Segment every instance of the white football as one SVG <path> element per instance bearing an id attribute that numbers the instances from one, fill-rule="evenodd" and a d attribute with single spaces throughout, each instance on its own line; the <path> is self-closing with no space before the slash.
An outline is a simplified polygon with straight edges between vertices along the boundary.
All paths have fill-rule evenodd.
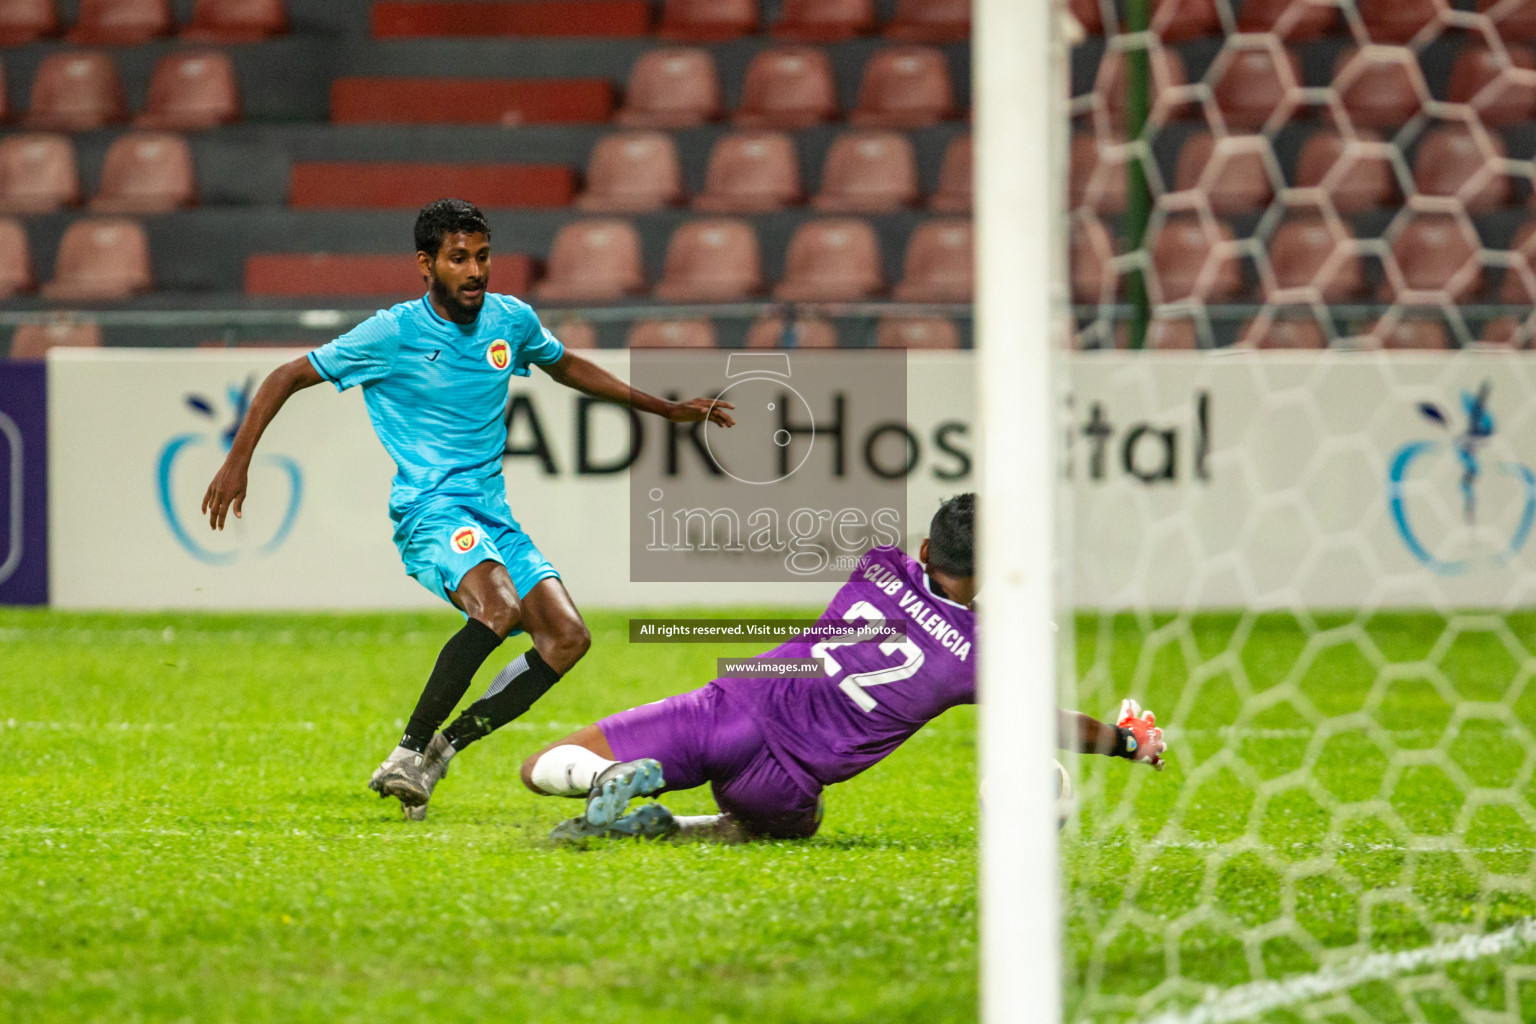
<path id="1" fill-rule="evenodd" d="M 1058 830 L 1063 827 L 1074 809 L 1073 788 L 1071 779 L 1067 771 L 1059 761 L 1055 761 L 1056 797 L 1056 810 L 1058 822 Z"/>

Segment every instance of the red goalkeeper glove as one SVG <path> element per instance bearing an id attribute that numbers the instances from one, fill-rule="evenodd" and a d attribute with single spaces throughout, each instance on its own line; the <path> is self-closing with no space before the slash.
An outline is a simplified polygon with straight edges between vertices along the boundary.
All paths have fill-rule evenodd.
<path id="1" fill-rule="evenodd" d="M 1156 727 L 1155 715 L 1150 710 L 1144 711 L 1134 699 L 1126 698 L 1122 703 L 1116 725 L 1120 732 L 1120 745 L 1115 754 L 1131 760 L 1148 763 L 1156 770 L 1162 770 L 1165 765 L 1161 755 L 1168 749 L 1163 739 L 1163 729 Z"/>

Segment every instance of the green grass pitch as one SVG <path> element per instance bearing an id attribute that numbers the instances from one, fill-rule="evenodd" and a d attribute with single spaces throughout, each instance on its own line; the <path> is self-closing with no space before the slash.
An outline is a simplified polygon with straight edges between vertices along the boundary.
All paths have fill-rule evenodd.
<path id="1" fill-rule="evenodd" d="M 350 1021 L 945 1022 L 977 1019 L 975 712 L 953 710 L 872 771 L 829 792 L 825 826 L 812 842 L 732 846 L 606 843 L 579 852 L 548 847 L 543 836 L 578 804 L 531 796 L 515 778 L 527 752 L 601 715 L 704 683 L 718 658 L 751 648 L 626 643 L 626 615 L 593 613 L 590 656 L 526 717 L 467 752 L 441 787 L 427 823 L 407 824 L 364 787 L 368 774 L 394 741 L 454 615 L 93 615 L 0 610 L 0 760 L 11 775 L 0 817 L 0 1021 Z M 1215 615 L 1173 620 L 1083 617 L 1077 629 L 1082 709 L 1106 718 L 1127 693 L 1160 712 L 1175 747 L 1166 773 L 1092 757 L 1072 760 L 1080 810 L 1063 834 L 1069 1016 L 1123 1022 L 1198 1003 L 1210 990 L 1309 973 L 1341 956 L 1419 948 L 1470 928 L 1492 931 L 1535 915 L 1536 812 L 1527 798 L 1536 715 L 1528 618 L 1402 616 L 1312 621 Z M 1391 978 L 1267 1012 L 1264 1022 L 1536 1020 L 1536 986 L 1513 978 L 1507 963 L 1536 964 L 1524 949 L 1407 978 Z M 703 789 L 666 798 L 682 814 L 713 809 Z M 481 673 L 480 686 L 520 644 L 511 643 Z"/>

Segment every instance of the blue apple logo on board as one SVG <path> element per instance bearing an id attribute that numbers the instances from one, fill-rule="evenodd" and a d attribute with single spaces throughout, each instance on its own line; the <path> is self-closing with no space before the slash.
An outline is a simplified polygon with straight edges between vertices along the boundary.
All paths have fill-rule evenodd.
<path id="1" fill-rule="evenodd" d="M 1536 472 L 1523 463 L 1508 461 L 1485 463 L 1481 453 L 1495 433 L 1496 423 L 1489 407 L 1491 382 L 1485 381 L 1475 394 L 1463 391 L 1460 396 L 1467 427 L 1443 440 L 1419 440 L 1403 445 L 1390 461 L 1389 495 L 1392 518 L 1402 540 L 1416 559 L 1438 575 L 1457 576 L 1479 568 L 1497 568 L 1510 564 L 1523 550 L 1536 523 Z M 1443 522 L 1439 537 L 1428 534 L 1426 486 L 1444 496 L 1450 486 L 1461 523 L 1453 527 Z M 1448 434 L 1454 430 L 1445 412 L 1432 402 L 1422 402 L 1417 409 L 1425 419 Z"/>
<path id="2" fill-rule="evenodd" d="M 197 510 L 208 482 L 220 466 L 248 412 L 254 377 L 225 387 L 233 418 L 223 430 L 215 429 L 219 416 L 212 402 L 204 396 L 191 393 L 184 398 L 187 408 L 196 416 L 211 421 L 207 429 L 175 435 L 162 447 L 157 464 L 157 492 L 162 513 L 177 542 L 194 557 L 210 565 L 228 565 L 248 554 L 263 558 L 277 550 L 292 531 L 302 502 L 303 478 L 297 460 L 285 455 L 262 452 L 255 454 L 248 474 L 250 494 L 281 496 L 286 489 L 288 503 L 274 531 L 255 534 L 249 518 L 240 521 L 230 516 L 223 536 L 207 529 L 206 517 L 194 514 L 190 530 L 177 510 Z"/>

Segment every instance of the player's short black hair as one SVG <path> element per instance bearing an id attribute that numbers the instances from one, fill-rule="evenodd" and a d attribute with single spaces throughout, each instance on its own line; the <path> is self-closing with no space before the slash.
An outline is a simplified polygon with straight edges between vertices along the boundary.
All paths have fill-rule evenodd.
<path id="1" fill-rule="evenodd" d="M 928 541 L 929 569 L 960 577 L 974 576 L 974 551 L 975 495 L 969 491 L 943 502 L 931 520 Z"/>
<path id="2" fill-rule="evenodd" d="M 445 198 L 431 202 L 422 208 L 415 222 L 414 235 L 416 250 L 435 257 L 440 249 L 445 238 L 449 235 L 461 232 L 471 233 L 480 232 L 490 238 L 490 229 L 482 212 L 473 204 L 460 199 Z"/>

